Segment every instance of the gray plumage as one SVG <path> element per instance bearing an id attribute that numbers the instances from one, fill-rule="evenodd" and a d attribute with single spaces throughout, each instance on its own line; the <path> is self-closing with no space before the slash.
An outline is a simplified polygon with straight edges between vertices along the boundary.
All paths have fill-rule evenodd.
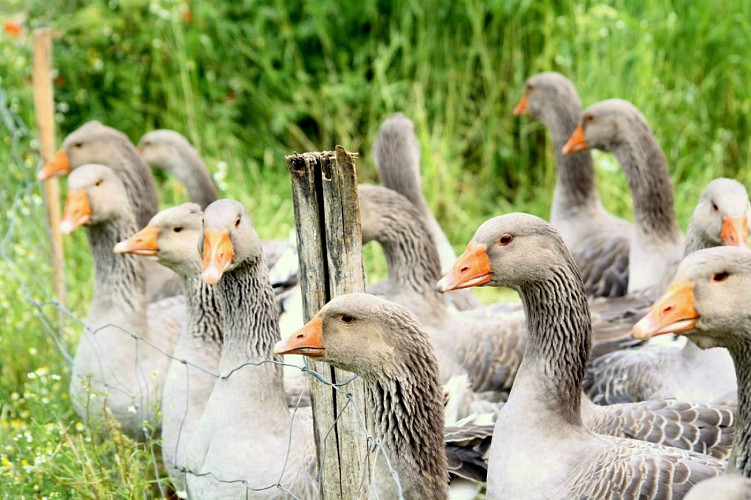
<path id="1" fill-rule="evenodd" d="M 444 440 L 443 394 L 438 373 L 438 367 L 429 338 L 411 312 L 398 304 L 368 294 L 349 294 L 332 299 L 318 314 L 322 321 L 322 342 L 325 352 L 321 360 L 361 376 L 365 382 L 368 412 L 373 416 L 376 437 L 380 439 L 383 450 L 399 480 L 398 489 L 384 457 L 375 458 L 375 469 L 371 489 L 376 489 L 380 498 L 397 498 L 400 488 L 404 498 L 448 498 L 448 479 Z M 348 324 L 341 320 L 345 315 L 353 319 Z"/>
<path id="2" fill-rule="evenodd" d="M 283 387 L 281 367 L 268 361 L 281 359 L 273 355 L 272 347 L 280 338 L 273 288 L 269 281 L 260 240 L 243 205 L 231 200 L 218 200 L 207 207 L 204 213 L 204 230 L 228 230 L 234 254 L 233 259 L 216 286 L 222 301 L 225 323 L 223 348 L 218 370 L 226 377 L 217 380 L 185 457 L 188 470 L 186 477 L 189 495 L 199 498 L 216 498 L 253 496 L 274 497 L 279 495 L 279 490 L 272 486 L 278 482 L 299 497 L 317 496 L 315 449 L 309 413 L 298 410 L 293 417 L 288 409 Z M 204 238 L 199 240 L 199 251 L 203 252 Z"/>
<path id="3" fill-rule="evenodd" d="M 718 475 L 722 470 L 721 464 L 710 457 L 640 441 L 595 435 L 583 427 L 580 410 L 581 385 L 589 352 L 591 326 L 585 291 L 575 263 L 554 227 L 538 218 L 524 214 L 511 214 L 491 219 L 479 227 L 472 241 L 485 246 L 490 262 L 491 272 L 489 285 L 510 287 L 520 292 L 527 317 L 529 335 L 524 357 L 508 400 L 499 413 L 489 460 L 488 498 L 510 497 L 515 498 L 628 497 L 657 498 L 683 495 L 698 481 Z M 498 244 L 499 236 L 510 234 L 513 240 L 504 245 Z"/>
<path id="4" fill-rule="evenodd" d="M 86 326 L 77 347 L 71 377 L 71 400 L 76 410 L 84 421 L 91 417 L 98 421 L 102 419 L 105 405 L 122 427 L 124 432 L 132 437 L 144 438 L 143 421 L 148 421 L 158 428 L 156 418 L 162 386 L 170 358 L 142 341 L 135 340 L 130 334 L 142 337 L 167 352 L 172 352 L 184 311 L 182 300 L 168 299 L 147 306 L 143 271 L 140 260 L 132 255 L 115 255 L 112 250 L 115 244 L 135 232 L 137 227 L 133 212 L 123 185 L 116 174 L 108 167 L 100 165 L 83 165 L 72 172 L 68 181 L 68 193 L 81 189 L 86 192 L 92 216 L 87 226 L 87 234 L 95 268 L 95 280 L 93 297 Z M 90 376 L 90 395 L 88 389 Z"/>
<path id="5" fill-rule="evenodd" d="M 456 254 L 440 225 L 428 208 L 422 189 L 420 174 L 420 144 L 415 134 L 413 122 L 402 113 L 396 113 L 384 121 L 379 130 L 372 152 L 383 185 L 399 193 L 409 200 L 417 209 L 419 214 L 431 234 L 439 256 L 440 269 L 448 269 L 456 258 Z M 479 302 L 470 291 L 464 290 L 452 293 L 449 299 L 458 310 L 466 310 L 481 306 Z"/>
<path id="6" fill-rule="evenodd" d="M 628 287 L 629 243 L 631 228 L 630 224 L 606 211 L 601 202 L 596 189 L 593 164 L 590 150 L 568 155 L 562 154 L 562 148 L 575 129 L 582 113 L 579 96 L 572 82 L 557 72 L 546 72 L 532 76 L 527 80 L 525 90 L 526 108 L 530 115 L 542 121 L 551 135 L 556 162 L 557 176 L 550 217 L 551 222 L 557 228 L 579 267 L 587 292 L 591 296 L 615 297 L 624 295 Z"/>
<path id="7" fill-rule="evenodd" d="M 70 165 L 73 169 L 85 164 L 92 163 L 105 165 L 111 168 L 121 181 L 128 199 L 134 211 L 137 228 L 146 226 L 151 218 L 158 210 L 158 201 L 156 187 L 148 166 L 138 154 L 130 140 L 122 133 L 97 121 L 89 121 L 64 138 L 62 146 L 66 151 Z M 146 271 L 146 295 L 149 302 L 181 293 L 181 282 L 174 273 L 156 263 L 147 261 L 142 264 Z"/>
<path id="8" fill-rule="evenodd" d="M 359 188 L 363 242 L 375 240 L 383 247 L 389 271 L 384 292 L 385 297 L 410 309 L 427 329 L 434 344 L 444 382 L 454 375 L 467 373 L 473 390 L 492 400 L 504 399 L 511 386 L 522 356 L 527 337 L 525 317 L 519 305 L 493 305 L 449 315 L 442 295 L 435 290 L 435 283 L 440 277 L 439 263 L 431 235 L 414 206 L 397 192 L 379 186 L 361 185 Z M 609 352 L 630 340 L 631 319 L 622 322 L 610 317 L 598 322 L 597 335 L 599 353 Z"/>
<path id="9" fill-rule="evenodd" d="M 630 103 L 619 99 L 609 99 L 595 104 L 586 109 L 580 122 L 584 130 L 584 136 L 589 147 L 611 152 L 616 156 L 624 171 L 633 199 L 634 224 L 630 243 L 628 292 L 647 291 L 653 298 L 661 293 L 665 280 L 669 280 L 682 253 L 682 239 L 676 223 L 673 205 L 673 191 L 664 155 L 646 120 L 639 110 Z"/>
<path id="10" fill-rule="evenodd" d="M 661 344 L 643 346 L 637 349 L 616 352 L 592 361 L 584 383 L 586 393 L 597 403 L 602 404 L 672 398 L 704 403 L 735 401 L 736 383 L 735 371 L 729 354 L 723 349 L 702 351 L 689 341 L 682 346 Z M 746 189 L 736 181 L 721 178 L 711 181 L 703 192 L 695 209 L 688 227 L 684 250 L 687 255 L 697 250 L 721 245 L 721 228 L 725 217 L 740 218 L 749 211 L 749 201 Z"/>
<path id="11" fill-rule="evenodd" d="M 203 209 L 217 199 L 217 191 L 205 163 L 190 142 L 181 134 L 173 130 L 159 129 L 147 133 L 138 141 L 138 147 L 145 162 L 154 167 L 163 168 L 175 176 L 185 187 L 191 200 L 199 205 Z"/>

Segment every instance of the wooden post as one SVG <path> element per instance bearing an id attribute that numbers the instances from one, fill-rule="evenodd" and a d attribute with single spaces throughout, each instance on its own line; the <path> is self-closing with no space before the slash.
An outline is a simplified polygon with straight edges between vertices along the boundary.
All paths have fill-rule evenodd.
<path id="1" fill-rule="evenodd" d="M 54 102 L 51 72 L 52 30 L 48 28 L 39 28 L 33 32 L 33 89 L 34 105 L 37 124 L 40 153 L 43 163 L 51 160 L 55 153 L 55 125 Z M 55 295 L 60 303 L 65 304 L 66 298 L 62 237 L 59 229 L 61 216 L 61 211 L 58 178 L 52 177 L 43 182 L 43 190 L 48 219 L 48 229 L 54 280 Z"/>
<path id="2" fill-rule="evenodd" d="M 365 291 L 365 284 L 362 257 L 361 232 L 355 161 L 356 155 L 347 152 L 338 145 L 335 152 L 307 153 L 285 157 L 291 174 L 305 321 L 311 319 L 326 302 L 341 294 Z M 311 378 L 310 390 L 313 410 L 321 489 L 320 494 L 323 499 L 347 500 L 368 497 L 371 466 L 369 455 L 366 429 L 364 423 L 369 418 L 365 406 L 364 385 L 359 378 L 344 386 L 344 393 Z M 341 383 L 353 379 L 353 374 L 307 357 L 307 367 L 325 376 L 334 383 Z"/>

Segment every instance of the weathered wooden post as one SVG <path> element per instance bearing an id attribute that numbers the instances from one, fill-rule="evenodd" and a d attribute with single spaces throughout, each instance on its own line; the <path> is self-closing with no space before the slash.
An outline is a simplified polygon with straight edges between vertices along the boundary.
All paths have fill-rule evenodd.
<path id="1" fill-rule="evenodd" d="M 355 161 L 356 154 L 349 153 L 338 145 L 335 152 L 306 153 L 287 156 L 286 160 L 292 179 L 304 314 L 306 322 L 330 299 L 345 293 L 364 292 L 365 284 L 362 257 L 361 232 Z M 321 480 L 321 497 L 325 500 L 366 498 L 368 494 L 371 465 L 368 454 L 367 430 L 364 425 L 368 417 L 364 403 L 366 397 L 361 379 L 352 380 L 341 392 L 328 385 L 311 379 L 310 387 L 314 418 L 315 434 Z M 337 384 L 351 380 L 354 375 L 308 357 L 307 366 Z"/>
<path id="2" fill-rule="evenodd" d="M 34 104 L 38 133 L 40 156 L 44 162 L 51 160 L 55 152 L 55 133 L 54 102 L 51 71 L 52 30 L 48 28 L 38 28 L 33 33 L 33 77 L 32 75 Z M 60 225 L 61 213 L 58 178 L 52 177 L 43 182 L 43 190 L 48 219 L 48 232 L 50 239 L 51 258 L 53 270 L 55 294 L 59 302 L 64 304 L 66 299 L 62 237 L 59 227 Z"/>

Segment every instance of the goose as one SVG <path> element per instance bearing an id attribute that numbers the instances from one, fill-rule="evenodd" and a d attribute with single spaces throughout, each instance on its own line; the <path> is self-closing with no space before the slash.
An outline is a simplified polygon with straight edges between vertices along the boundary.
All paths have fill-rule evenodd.
<path id="1" fill-rule="evenodd" d="M 277 311 L 260 240 L 244 207 L 237 201 L 222 199 L 210 204 L 204 212 L 204 221 L 199 246 L 203 256 L 202 279 L 216 288 L 225 317 L 224 341 L 217 371 L 223 376 L 216 381 L 201 418 L 186 451 L 186 482 L 189 496 L 199 498 L 278 497 L 281 489 L 300 498 L 317 497 L 316 459 L 310 414 L 302 409 L 290 411 L 284 394 L 281 366 L 274 364 L 282 359 L 273 355 L 272 348 L 280 339 Z"/>
<path id="2" fill-rule="evenodd" d="M 431 234 L 439 256 L 441 269 L 447 269 L 456 258 L 456 254 L 440 225 L 430 211 L 422 191 L 420 172 L 421 155 L 419 142 L 415 134 L 413 122 L 403 113 L 396 113 L 384 121 L 379 129 L 372 153 L 383 185 L 401 194 L 412 203 Z M 448 299 L 457 310 L 473 309 L 480 306 L 480 302 L 470 291 L 464 290 L 449 295 Z"/>
<path id="3" fill-rule="evenodd" d="M 202 210 L 211 203 L 217 200 L 217 192 L 206 165 L 192 144 L 181 134 L 175 130 L 159 129 L 147 133 L 139 140 L 137 148 L 145 162 L 149 165 L 167 170 L 180 180 L 185 187 L 191 200 L 200 205 Z"/>
<path id="4" fill-rule="evenodd" d="M 739 495 L 734 498 L 747 498 L 751 493 L 751 465 L 749 444 L 751 440 L 751 409 L 749 398 L 751 383 L 751 317 L 748 312 L 748 305 L 751 300 L 751 251 L 745 248 L 718 247 L 700 250 L 687 256 L 680 264 L 674 279 L 663 296 L 657 301 L 649 312 L 634 326 L 634 334 L 640 338 L 649 338 L 667 333 L 673 333 L 686 336 L 688 340 L 704 350 L 722 346 L 728 349 L 733 359 L 738 376 L 738 430 L 735 434 L 732 453 L 728 461 L 726 477 L 701 485 L 704 491 L 714 491 L 713 497 L 723 491 Z M 702 497 L 696 492 L 696 498 L 708 498 Z"/>
<path id="5" fill-rule="evenodd" d="M 657 296 L 670 278 L 682 254 L 683 242 L 675 218 L 672 187 L 664 155 L 644 116 L 632 103 L 620 99 L 610 99 L 594 104 L 585 110 L 579 123 L 562 150 L 563 154 L 572 154 L 592 148 L 613 152 L 623 168 L 633 199 L 634 226 L 630 241 L 628 279 L 628 293 L 642 292 L 653 298 Z"/>
<path id="6" fill-rule="evenodd" d="M 159 429 L 156 417 L 162 387 L 170 359 L 166 353 L 172 353 L 184 311 L 184 304 L 181 298 L 166 299 L 146 306 L 144 270 L 139 259 L 132 255 L 116 255 L 112 250 L 116 244 L 137 229 L 135 218 L 123 184 L 113 170 L 105 166 L 90 164 L 81 166 L 70 175 L 61 231 L 66 235 L 81 225 L 86 225 L 88 239 L 95 266 L 94 292 L 89 314 L 75 353 L 71 377 L 71 399 L 75 410 L 87 424 L 99 424 L 104 411 L 114 417 L 128 436 L 140 439 L 147 437 L 147 428 Z M 136 340 L 132 335 L 140 336 L 144 341 Z"/>
<path id="7" fill-rule="evenodd" d="M 150 170 L 138 154 L 129 139 L 122 133 L 97 121 L 90 121 L 69 134 L 64 140 L 61 148 L 50 161 L 46 163 L 37 175 L 38 179 L 43 180 L 55 175 L 65 175 L 81 165 L 93 163 L 105 165 L 111 168 L 121 181 L 128 199 L 134 211 L 137 227 L 144 227 L 158 210 L 157 192 Z M 147 302 L 179 294 L 181 290 L 180 280 L 173 272 L 154 262 L 147 261 L 141 264 L 145 267 Z"/>
<path id="8" fill-rule="evenodd" d="M 515 116 L 528 115 L 541 120 L 551 135 L 557 167 L 557 177 L 550 214 L 550 220 L 560 233 L 578 266 L 589 295 L 611 297 L 625 295 L 628 285 L 630 223 L 611 214 L 603 207 L 596 189 L 592 157 L 589 151 L 566 155 L 562 154 L 562 148 L 575 129 L 582 113 L 582 108 L 577 90 L 571 81 L 558 72 L 543 72 L 530 77 L 526 82 L 525 89 L 520 101 L 514 110 Z"/>
<path id="9" fill-rule="evenodd" d="M 184 469 L 186 448 L 198 424 L 214 385 L 222 347 L 224 323 L 220 301 L 216 288 L 205 283 L 201 278 L 201 258 L 196 249 L 202 230 L 202 211 L 199 205 L 191 202 L 163 210 L 153 217 L 147 226 L 114 247 L 116 253 L 139 255 L 156 258 L 159 263 L 175 271 L 182 278 L 184 295 L 187 303 L 187 317 L 178 337 L 162 391 L 162 455 L 164 463 L 177 492 L 185 491 Z"/>
<path id="10" fill-rule="evenodd" d="M 370 498 L 448 498 L 448 476 L 443 434 L 444 427 L 443 398 L 437 363 L 429 338 L 415 317 L 407 308 L 373 295 L 354 293 L 333 298 L 300 330 L 274 347 L 276 354 L 302 354 L 317 358 L 339 368 L 353 372 L 364 379 L 368 412 L 373 414 L 375 441 L 380 442 L 383 458 L 373 458 L 374 466 Z"/>
<path id="11" fill-rule="evenodd" d="M 736 398 L 736 376 L 731 357 L 725 349 L 702 350 L 689 341 L 682 346 L 666 344 L 646 345 L 639 348 L 611 353 L 591 362 L 584 384 L 586 392 L 595 402 L 603 404 L 673 397 L 701 403 L 734 402 Z M 748 222 L 749 200 L 746 188 L 735 180 L 719 178 L 710 182 L 702 194 L 693 214 L 687 230 L 684 254 L 688 255 L 698 250 L 721 245 L 748 246 Z"/>
<path id="12" fill-rule="evenodd" d="M 643 498 L 681 497 L 697 482 L 719 475 L 723 469 L 721 462 L 704 455 L 636 440 L 597 435 L 583 426 L 581 416 L 581 385 L 589 353 L 591 325 L 585 290 L 576 265 L 556 229 L 549 223 L 529 214 L 509 214 L 490 219 L 479 227 L 464 253 L 457 260 L 451 270 L 437 285 L 442 290 L 483 285 L 512 287 L 520 294 L 527 318 L 529 335 L 523 359 L 507 402 L 499 412 L 490 452 L 487 489 L 487 498 L 564 498 L 597 496 Z"/>
<path id="13" fill-rule="evenodd" d="M 467 373 L 472 389 L 495 401 L 502 399 L 511 387 L 514 376 L 521 360 L 527 335 L 523 311 L 519 304 L 508 307 L 490 306 L 449 315 L 444 299 L 435 289 L 435 283 L 440 277 L 439 263 L 432 236 L 416 208 L 402 195 L 385 187 L 360 184 L 359 191 L 363 242 L 377 241 L 383 248 L 389 272 L 383 296 L 410 309 L 429 333 L 437 353 L 444 383 L 454 375 Z M 616 329 L 611 322 L 603 318 L 597 325 L 598 354 L 608 352 L 632 340 L 630 333 L 632 322 L 626 321 Z M 609 305 L 604 303 L 597 306 L 598 314 Z"/>

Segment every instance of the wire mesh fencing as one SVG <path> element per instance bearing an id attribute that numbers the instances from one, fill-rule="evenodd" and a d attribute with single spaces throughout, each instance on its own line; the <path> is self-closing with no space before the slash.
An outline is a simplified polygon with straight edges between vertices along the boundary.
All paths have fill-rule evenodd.
<path id="1" fill-rule="evenodd" d="M 52 271 L 48 261 L 49 238 L 40 186 L 34 177 L 41 164 L 34 135 L 18 114 L 6 91 L 0 86 L 0 115 L 5 133 L 3 158 L 7 161 L 6 179 L 3 196 L 5 216 L 1 226 L 0 255 L 2 270 L 2 289 L 15 291 L 5 305 L 5 309 L 24 308 L 35 318 L 44 337 L 51 341 L 59 357 L 68 368 L 72 366 L 78 342 L 85 337 L 95 350 L 105 350 L 106 346 L 99 344 L 97 334 L 105 330 L 118 332 L 125 342 L 136 342 L 132 368 L 136 372 L 142 372 L 141 361 L 148 354 L 162 356 L 185 369 L 185 395 L 189 394 L 192 369 L 218 380 L 226 380 L 245 370 L 264 365 L 275 365 L 298 373 L 314 384 L 324 384 L 343 395 L 347 402 L 338 411 L 335 422 L 346 412 L 354 412 L 367 437 L 369 460 L 386 464 L 397 490 L 401 491 L 399 479 L 379 438 L 371 433 L 365 420 L 364 401 L 358 401 L 347 388 L 353 379 L 333 384 L 327 376 L 308 367 L 305 362 L 301 365 L 278 361 L 272 357 L 259 361 L 248 360 L 221 372 L 173 354 L 151 339 L 116 324 L 105 324 L 92 329 L 86 320 L 87 302 L 91 296 L 89 268 L 83 277 L 67 275 L 69 305 L 61 303 L 53 294 Z M 276 482 L 269 484 L 251 484 L 245 477 L 231 477 L 223 470 L 191 470 L 183 464 L 176 463 L 177 470 L 189 475 L 213 477 L 217 482 L 243 485 L 248 499 L 262 492 L 271 493 L 275 491 L 282 497 L 295 498 L 304 497 L 285 486 L 285 477 L 289 476 L 289 451 L 298 444 L 292 440 L 292 429 L 296 419 L 307 418 L 304 394 L 300 392 L 289 404 L 289 435 L 287 452 Z M 174 486 L 162 467 L 158 423 L 143 421 L 144 446 L 149 456 L 156 480 L 155 487 L 164 498 Z M 104 386 L 105 392 L 111 394 L 117 392 L 133 398 L 135 408 L 139 397 L 127 383 L 121 383 L 116 376 L 114 381 Z M 368 478 L 353 478 L 364 489 L 369 483 Z M 85 258 L 72 269 L 82 269 L 89 264 Z M 6 317 L 6 335 L 14 328 Z M 107 366 L 103 368 L 115 372 L 123 367 Z M 177 444 L 187 446 L 181 433 Z M 79 406 L 87 408 L 87 401 L 78 401 Z M 67 255 L 68 259 L 80 259 L 80 255 Z M 326 435 L 334 435 L 333 425 Z M 326 439 L 321 445 L 327 446 L 330 440 Z M 249 461 L 260 459 L 248 456 Z"/>

